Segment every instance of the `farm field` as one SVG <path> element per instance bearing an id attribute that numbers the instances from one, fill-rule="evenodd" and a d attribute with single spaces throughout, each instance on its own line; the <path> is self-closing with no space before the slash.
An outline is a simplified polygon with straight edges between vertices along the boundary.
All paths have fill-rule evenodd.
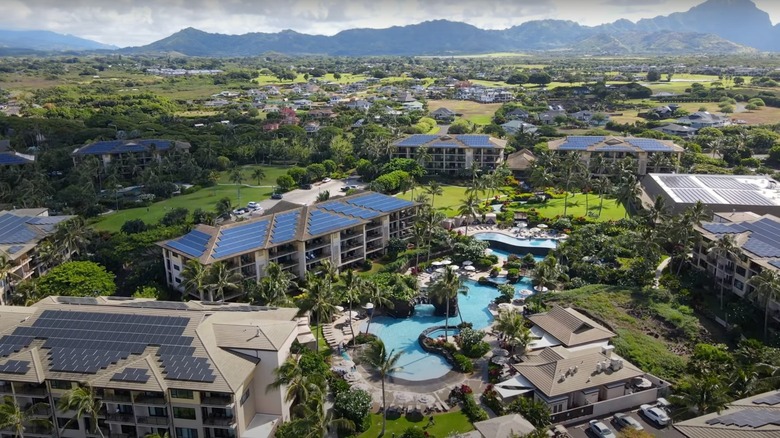
<path id="1" fill-rule="evenodd" d="M 445 107 L 457 113 L 462 115 L 463 118 L 476 124 L 485 125 L 489 124 L 495 111 L 502 105 L 500 103 L 488 104 L 483 104 L 471 101 L 461 100 L 428 100 L 428 110 L 433 111 L 441 107 Z"/>

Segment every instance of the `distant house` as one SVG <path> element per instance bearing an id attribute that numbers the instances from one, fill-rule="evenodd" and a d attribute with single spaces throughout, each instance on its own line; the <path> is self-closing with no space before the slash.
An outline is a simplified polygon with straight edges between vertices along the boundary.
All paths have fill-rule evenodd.
<path id="1" fill-rule="evenodd" d="M 549 110 L 538 114 L 537 119 L 540 124 L 547 125 L 551 125 L 555 124 L 555 119 L 560 116 L 566 117 L 566 111 L 561 109 L 560 110 L 556 109 L 557 110 Z"/>
<path id="2" fill-rule="evenodd" d="M 313 109 L 308 112 L 308 117 L 312 119 L 329 119 L 337 117 L 333 110 L 329 108 L 321 108 L 319 109 Z"/>
<path id="3" fill-rule="evenodd" d="M 368 111 L 371 107 L 371 103 L 364 99 L 360 99 L 358 100 L 352 100 L 346 103 L 347 108 L 364 112 Z"/>
<path id="4" fill-rule="evenodd" d="M 670 135 L 678 136 L 684 138 L 688 138 L 694 136 L 698 130 L 695 128 L 689 126 L 685 126 L 677 124 L 669 124 L 652 129 L 661 132 L 665 134 Z"/>
<path id="5" fill-rule="evenodd" d="M 312 101 L 307 99 L 298 99 L 293 101 L 294 105 L 301 109 L 307 109 L 312 105 Z"/>
<path id="6" fill-rule="evenodd" d="M 280 108 L 279 112 L 282 116 L 280 123 L 284 125 L 295 125 L 299 123 L 299 119 L 296 112 L 291 108 L 284 107 L 286 108 Z"/>
<path id="7" fill-rule="evenodd" d="M 610 120 L 609 116 L 602 113 L 600 114 L 605 117 L 603 120 L 594 120 L 594 116 L 600 113 L 596 113 L 588 110 L 583 110 L 573 113 L 568 116 L 578 121 L 584 122 L 593 125 L 600 125 L 605 124 Z"/>
<path id="8" fill-rule="evenodd" d="M 528 149 L 523 149 L 508 155 L 505 160 L 506 166 L 516 177 L 521 178 L 526 177 L 535 159 L 533 152 Z"/>
<path id="9" fill-rule="evenodd" d="M 164 139 L 139 139 L 135 140 L 115 140 L 94 142 L 76 149 L 71 153 L 75 164 L 89 156 L 97 157 L 101 165 L 105 168 L 109 166 L 119 169 L 123 175 L 129 175 L 144 169 L 154 162 L 160 162 L 164 155 L 174 150 L 189 151 L 191 143 Z"/>
<path id="10" fill-rule="evenodd" d="M 507 120 L 527 120 L 531 116 L 529 112 L 519 108 L 515 108 L 504 115 Z"/>
<path id="11" fill-rule="evenodd" d="M 443 107 L 441 107 L 434 111 L 430 114 L 432 118 L 439 122 L 449 123 L 453 121 L 455 117 L 455 112 Z"/>
<path id="12" fill-rule="evenodd" d="M 404 110 L 409 111 L 421 111 L 424 109 L 424 105 L 421 102 L 417 101 L 414 101 L 410 102 L 406 102 L 402 104 Z"/>
<path id="13" fill-rule="evenodd" d="M 407 103 L 416 102 L 416 99 L 412 93 L 408 92 L 403 92 L 405 93 L 400 94 L 396 100 L 397 101 L 401 103 Z"/>
<path id="14" fill-rule="evenodd" d="M 361 119 L 363 118 L 359 119 L 354 123 L 351 126 L 351 128 L 359 128 L 363 126 L 365 122 L 365 119 Z"/>
<path id="15" fill-rule="evenodd" d="M 277 122 L 268 122 L 263 125 L 263 130 L 267 132 L 270 132 L 275 131 L 279 129 L 281 125 Z"/>
<path id="16" fill-rule="evenodd" d="M 537 131 L 538 127 L 530 123 L 525 122 L 520 120 L 510 120 L 510 121 L 500 125 L 508 135 L 516 135 L 520 133 L 532 133 Z"/>
<path id="17" fill-rule="evenodd" d="M 307 134 L 313 134 L 317 133 L 320 129 L 320 123 L 315 121 L 311 121 L 313 122 L 309 122 L 304 125 L 304 130 L 305 130 Z"/>
<path id="18" fill-rule="evenodd" d="M 675 121 L 679 124 L 689 125 L 694 128 L 698 129 L 708 127 L 722 127 L 730 125 L 732 124 L 729 118 L 725 116 L 721 116 L 704 111 L 700 111 L 684 117 L 679 118 Z"/>

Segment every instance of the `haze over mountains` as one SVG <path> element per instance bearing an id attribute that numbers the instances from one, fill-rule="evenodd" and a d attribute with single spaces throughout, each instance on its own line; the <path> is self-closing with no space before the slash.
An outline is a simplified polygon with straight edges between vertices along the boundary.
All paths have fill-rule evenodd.
<path id="1" fill-rule="evenodd" d="M 192 28 L 184 29 L 168 37 L 144 46 L 120 49 L 121 53 L 177 53 L 190 56 L 256 56 L 270 51 L 291 54 L 313 54 L 351 56 L 374 55 L 435 55 L 468 54 L 513 51 L 552 51 L 576 54 L 632 54 L 749 53 L 753 51 L 780 51 L 780 25 L 773 26 L 768 14 L 760 9 L 750 0 L 709 0 L 687 11 L 633 22 L 625 19 L 593 27 L 562 20 L 533 20 L 504 30 L 486 30 L 464 23 L 441 20 L 428 21 L 418 24 L 380 29 L 349 29 L 332 36 L 308 35 L 289 30 L 273 33 L 249 33 L 241 35 L 212 34 Z M 70 36 L 61 39 L 23 38 L 6 31 L 0 31 L 0 47 L 27 48 L 39 50 L 87 50 L 110 49 L 104 45 Z"/>

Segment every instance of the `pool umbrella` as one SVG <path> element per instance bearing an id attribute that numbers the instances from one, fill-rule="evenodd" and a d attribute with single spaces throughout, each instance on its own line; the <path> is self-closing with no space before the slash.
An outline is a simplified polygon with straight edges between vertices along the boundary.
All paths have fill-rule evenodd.
<path id="1" fill-rule="evenodd" d="M 476 268 L 472 265 L 467 265 L 466 267 L 465 265 L 463 269 L 466 271 L 476 271 Z"/>
<path id="2" fill-rule="evenodd" d="M 445 273 L 446 271 L 446 269 L 444 268 L 439 268 L 434 271 L 437 273 Z"/>
<path id="3" fill-rule="evenodd" d="M 469 266 L 473 264 L 473 262 L 469 260 L 465 260 L 467 261 L 463 261 L 462 264 L 464 266 Z"/>
<path id="4" fill-rule="evenodd" d="M 509 356 L 509 351 L 505 349 L 501 348 L 497 348 L 493 350 L 493 355 L 496 356 Z"/>
<path id="5" fill-rule="evenodd" d="M 538 224 L 537 227 L 541 229 L 545 229 L 548 228 L 548 225 L 544 224 Z"/>
<path id="6" fill-rule="evenodd" d="M 422 394 L 417 397 L 417 401 L 420 403 L 425 404 L 430 404 L 434 402 L 434 401 L 433 397 L 429 394 Z"/>
<path id="7" fill-rule="evenodd" d="M 347 315 L 347 317 L 351 319 L 355 319 L 359 316 L 358 312 L 354 311 L 348 311 L 346 315 Z"/>
<path id="8" fill-rule="evenodd" d="M 368 310 L 373 309 L 374 307 L 373 303 L 369 303 L 371 302 L 367 303 L 363 306 L 363 307 Z"/>
<path id="9" fill-rule="evenodd" d="M 341 306 L 335 306 L 336 311 L 340 313 L 344 311 L 344 308 Z"/>
<path id="10" fill-rule="evenodd" d="M 430 264 L 433 266 L 442 266 L 443 263 L 440 261 L 435 261 Z"/>
<path id="11" fill-rule="evenodd" d="M 567 234 L 563 233 L 559 235 L 560 240 L 561 239 L 565 239 L 569 237 Z"/>
<path id="12" fill-rule="evenodd" d="M 449 268 L 455 271 L 456 271 L 461 268 L 457 265 L 450 265 Z"/>
<path id="13" fill-rule="evenodd" d="M 412 401 L 413 399 L 412 395 L 410 393 L 402 392 L 400 393 L 396 393 L 395 396 L 395 400 L 400 403 L 407 403 Z"/>
<path id="14" fill-rule="evenodd" d="M 527 289 L 524 289 L 520 291 L 519 294 L 521 297 L 527 297 L 533 295 L 533 293 L 532 291 Z"/>
<path id="15" fill-rule="evenodd" d="M 535 233 L 541 231 L 540 228 L 536 227 L 535 227 L 528 230 L 532 233 Z"/>
<path id="16" fill-rule="evenodd" d="M 450 260 L 444 260 L 440 262 L 442 266 L 443 264 L 444 266 L 452 264 L 452 261 Z"/>
<path id="17" fill-rule="evenodd" d="M 543 292 L 547 292 L 549 289 L 547 287 L 541 286 L 537 286 L 534 288 L 536 291 Z"/>
<path id="18" fill-rule="evenodd" d="M 495 356 L 491 358 L 491 362 L 495 363 L 496 364 L 501 364 L 501 365 L 505 364 L 509 362 L 509 358 L 505 356 Z"/>

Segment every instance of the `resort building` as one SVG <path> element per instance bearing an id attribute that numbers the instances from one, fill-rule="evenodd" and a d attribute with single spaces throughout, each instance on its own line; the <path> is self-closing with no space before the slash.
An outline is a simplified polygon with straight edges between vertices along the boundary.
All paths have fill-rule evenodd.
<path id="1" fill-rule="evenodd" d="M 128 175 L 145 169 L 151 162 L 159 162 L 164 155 L 174 150 L 189 150 L 191 144 L 184 142 L 161 139 L 138 139 L 136 140 L 120 140 L 100 141 L 75 149 L 72 154 L 75 164 L 89 156 L 97 157 L 102 167 L 106 168 L 110 165 L 119 169 L 123 175 Z"/>
<path id="2" fill-rule="evenodd" d="M 184 292 L 182 272 L 187 262 L 194 259 L 205 265 L 223 261 L 233 270 L 248 278 L 261 279 L 269 262 L 279 263 L 285 270 L 300 278 L 327 259 L 338 269 L 346 269 L 383 254 L 390 239 L 406 239 L 410 237 L 417 209 L 416 203 L 373 192 L 361 192 L 356 194 L 308 206 L 303 206 L 282 201 L 263 215 L 249 220 L 217 226 L 199 225 L 185 236 L 158 243 L 162 247 L 168 286 Z M 194 294 L 195 299 L 213 300 L 215 297 L 204 297 Z M 237 297 L 228 295 L 225 300 Z"/>
<path id="3" fill-rule="evenodd" d="M 617 335 L 592 319 L 571 308 L 555 307 L 548 312 L 529 316 L 534 325 L 531 330 L 535 340 L 517 364 L 510 365 L 513 376 L 493 386 L 499 395 L 505 402 L 517 397 L 528 397 L 547 404 L 552 414 L 553 423 L 575 420 L 579 421 L 646 403 L 653 402 L 668 385 L 617 355 L 608 341 Z"/>
<path id="4" fill-rule="evenodd" d="M 683 421 L 675 423 L 674 427 L 687 438 L 713 438 L 717 437 L 752 438 L 759 438 L 780 436 L 780 389 L 764 393 L 729 403 L 726 409 Z"/>
<path id="5" fill-rule="evenodd" d="M 743 297 L 754 289 L 749 282 L 750 278 L 766 269 L 776 270 L 780 268 L 780 218 L 770 215 L 761 216 L 755 213 L 725 213 L 715 214 L 714 222 L 703 223 L 697 229 L 702 237 L 702 243 L 694 248 L 692 262 L 694 266 L 709 273 L 716 281 L 718 290 L 723 287 L 724 293 L 730 292 Z M 738 257 L 727 257 L 709 249 L 717 244 L 718 239 L 726 235 L 732 236 Z M 769 317 L 772 324 L 780 323 L 780 303 L 771 300 Z"/>
<path id="6" fill-rule="evenodd" d="M 636 160 L 636 175 L 644 175 L 650 172 L 673 172 L 685 149 L 671 141 L 630 137 L 598 136 L 569 136 L 562 139 L 553 140 L 548 143 L 549 150 L 561 153 L 576 152 L 589 168 L 598 174 L 604 174 L 609 173 L 613 163 L 620 161 L 627 157 L 631 157 Z M 602 169 L 596 169 L 597 157 L 603 158 Z"/>
<path id="7" fill-rule="evenodd" d="M 434 174 L 456 174 L 464 172 L 475 166 L 480 169 L 486 170 L 495 169 L 503 162 L 503 153 L 507 142 L 487 135 L 474 135 L 470 134 L 456 135 L 426 135 L 419 134 L 406 137 L 394 143 L 396 149 L 394 158 L 415 158 L 422 147 L 427 150 L 428 158 L 424 164 L 427 171 Z"/>
<path id="8" fill-rule="evenodd" d="M 14 267 L 9 271 L 6 280 L 0 280 L 0 305 L 9 302 L 9 295 L 15 284 L 26 279 L 39 276 L 45 273 L 46 268 L 37 257 L 36 249 L 40 243 L 54 234 L 59 224 L 73 218 L 73 216 L 48 216 L 48 209 L 42 208 L 32 209 L 0 210 L 0 255 L 11 262 Z M 68 259 L 71 255 L 62 253 L 61 258 Z"/>
<path id="9" fill-rule="evenodd" d="M 731 125 L 731 121 L 729 117 L 716 115 L 706 111 L 700 111 L 677 119 L 675 123 L 689 125 L 693 128 L 698 129 L 709 127 L 723 127 Z"/>
<path id="10" fill-rule="evenodd" d="M 0 166 L 13 166 L 31 164 L 35 161 L 35 155 L 21 154 L 10 149 L 10 140 L 5 140 L 0 140 Z"/>
<path id="11" fill-rule="evenodd" d="M 769 214 L 780 216 L 780 185 L 773 179 L 767 176 L 755 175 L 712 175 L 682 174 L 668 175 L 650 174 L 641 180 L 641 185 L 649 199 L 654 199 L 658 196 L 662 196 L 672 213 L 680 213 L 700 200 L 711 212 L 720 212 L 749 211 L 759 214 Z"/>
<path id="12" fill-rule="evenodd" d="M 526 148 L 525 148 L 508 155 L 505 160 L 506 166 L 513 174 L 517 178 L 526 178 L 536 158 L 532 151 Z"/>
<path id="13" fill-rule="evenodd" d="M 234 304 L 207 304 L 195 301 L 172 302 L 116 297 L 48 297 L 29 307 L 7 306 L 0 308 L 3 335 L 0 339 L 0 392 L 23 408 L 40 403 L 35 416 L 50 419 L 55 427 L 50 429 L 30 424 L 25 429 L 25 437 L 104 437 L 131 438 L 167 433 L 172 437 L 272 437 L 277 424 L 289 418 L 289 403 L 285 400 L 284 389 L 267 388 L 274 379 L 273 371 L 288 358 L 290 347 L 298 335 L 297 309 L 259 307 Z M 105 407 L 96 418 L 88 414 L 75 420 L 75 411 L 62 412 L 57 409 L 58 402 L 68 391 L 88 384 Z M 93 431 L 96 422 L 101 431 Z"/>

